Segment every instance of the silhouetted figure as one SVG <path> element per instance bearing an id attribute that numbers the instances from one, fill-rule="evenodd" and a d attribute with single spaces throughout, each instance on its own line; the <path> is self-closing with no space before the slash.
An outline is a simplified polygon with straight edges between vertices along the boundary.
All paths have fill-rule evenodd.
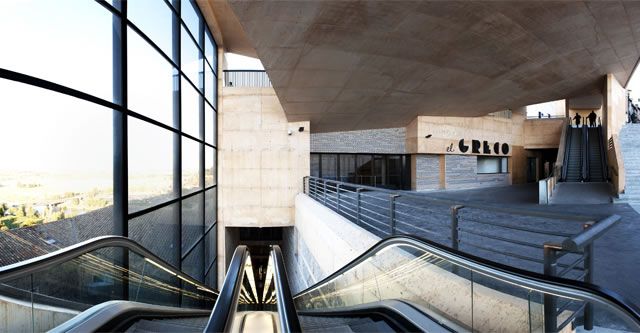
<path id="1" fill-rule="evenodd" d="M 576 127 L 580 127 L 581 122 L 581 118 L 582 118 L 577 112 L 576 115 L 573 117 L 574 121 L 575 119 Z"/>
<path id="2" fill-rule="evenodd" d="M 593 110 L 592 110 L 590 114 L 589 114 L 587 118 L 589 122 L 589 127 L 596 127 L 596 124 L 597 116 Z"/>

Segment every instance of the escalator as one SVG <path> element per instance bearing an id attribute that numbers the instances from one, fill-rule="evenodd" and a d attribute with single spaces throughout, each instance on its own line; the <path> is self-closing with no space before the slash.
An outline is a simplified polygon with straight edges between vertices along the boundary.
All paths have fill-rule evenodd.
<path id="1" fill-rule="evenodd" d="M 57 332 L 116 331 L 141 332 L 415 332 L 501 331 L 506 332 L 542 331 L 547 332 L 600 329 L 607 331 L 640 331 L 640 310 L 615 294 L 592 285 L 519 270 L 465 254 L 419 238 L 402 236 L 383 240 L 336 272 L 294 296 L 290 290 L 283 256 L 278 246 L 271 246 L 267 272 L 253 268 L 248 248 L 240 245 L 234 252 L 222 288 L 218 293 L 188 277 L 135 243 L 122 237 L 105 237 L 11 266 L 0 268 L 0 283 L 4 289 L 17 290 L 31 294 L 21 300 L 32 310 L 76 305 L 72 318 L 51 330 Z M 83 290 L 66 298 L 64 293 L 53 294 L 42 281 L 51 274 L 62 274 Z M 100 284 L 99 294 L 77 281 L 77 268 L 92 281 L 102 274 L 101 282 L 110 281 L 107 288 Z M 8 331 L 46 331 L 43 326 Z"/>
<path id="2" fill-rule="evenodd" d="M 566 145 L 563 168 L 563 175 L 562 180 L 568 182 L 607 182 L 607 171 L 606 152 L 604 148 L 603 132 L 601 126 L 593 127 L 586 127 L 574 128 L 569 125 L 566 138 Z"/>
<path id="3" fill-rule="evenodd" d="M 582 140 L 583 141 L 582 129 L 569 126 L 567 134 L 566 151 L 564 165 L 566 169 L 565 170 L 563 179 L 567 182 L 579 182 L 583 180 L 582 172 L 583 150 Z"/>
<path id="4" fill-rule="evenodd" d="M 605 151 L 604 152 L 602 133 L 602 127 L 601 126 L 588 128 L 588 145 L 589 167 L 589 181 L 594 182 L 602 182 L 606 181 L 607 177 L 606 173 L 607 169 Z"/>

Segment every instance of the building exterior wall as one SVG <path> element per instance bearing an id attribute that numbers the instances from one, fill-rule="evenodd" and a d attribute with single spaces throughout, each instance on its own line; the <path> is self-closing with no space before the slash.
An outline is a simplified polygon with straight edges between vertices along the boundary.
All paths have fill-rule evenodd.
<path id="1" fill-rule="evenodd" d="M 564 118 L 555 118 L 547 119 L 544 118 L 540 119 L 529 119 L 524 121 L 524 149 L 535 149 L 558 148 L 560 144 L 560 137 L 562 133 L 562 129 L 564 122 Z"/>
<path id="2" fill-rule="evenodd" d="M 510 185 L 511 183 L 510 175 L 508 173 L 496 174 L 477 174 L 477 156 L 449 155 L 445 155 L 445 165 L 446 189 L 452 189 L 450 190 L 475 188 Z"/>
<path id="3" fill-rule="evenodd" d="M 441 172 L 444 166 L 444 159 L 439 155 L 417 154 L 412 155 L 412 190 L 420 191 L 437 190 L 445 188 L 443 182 L 441 181 L 442 177 Z"/>
<path id="4" fill-rule="evenodd" d="M 311 152 L 342 153 L 367 153 L 390 154 L 401 154 L 405 152 L 405 148 L 406 128 L 388 128 L 386 129 L 379 129 L 337 132 L 319 133 L 315 133 L 311 134 Z"/>
<path id="5" fill-rule="evenodd" d="M 288 122 L 273 88 L 246 88 L 224 87 L 219 115 L 219 162 L 218 166 L 219 192 L 218 220 L 220 231 L 218 241 L 218 273 L 221 278 L 226 271 L 225 263 L 232 254 L 225 248 L 225 227 L 269 227 L 290 226 L 294 224 L 294 196 L 302 190 L 302 178 L 309 175 L 310 159 L 310 122 Z M 298 132 L 299 127 L 304 127 L 304 131 Z"/>

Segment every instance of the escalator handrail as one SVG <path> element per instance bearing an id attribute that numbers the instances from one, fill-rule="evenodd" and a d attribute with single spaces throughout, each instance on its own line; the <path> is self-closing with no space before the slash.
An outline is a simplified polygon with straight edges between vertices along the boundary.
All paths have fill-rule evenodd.
<path id="1" fill-rule="evenodd" d="M 208 292 L 217 295 L 218 293 L 190 276 L 182 272 L 135 241 L 125 237 L 110 235 L 92 238 L 87 240 L 52 252 L 36 257 L 16 263 L 0 267 L 0 283 L 27 276 L 38 272 L 64 263 L 83 255 L 102 248 L 115 247 L 124 248 L 137 254 L 145 258 L 162 267 L 165 271 L 170 272 L 182 280 L 190 283 L 200 290 Z"/>
<path id="2" fill-rule="evenodd" d="M 376 254 L 380 249 L 396 244 L 412 246 L 445 259 L 460 267 L 527 288 L 566 297 L 575 297 L 582 298 L 588 301 L 602 301 L 616 307 L 630 316 L 640 327 L 640 308 L 617 293 L 599 286 L 579 281 L 556 277 L 528 271 L 498 263 L 453 249 L 426 239 L 415 236 L 404 235 L 390 237 L 380 241 L 362 254 L 329 276 L 295 295 L 294 300 L 302 295 L 320 287 L 353 268 Z"/>
<path id="3" fill-rule="evenodd" d="M 274 269 L 274 279 L 276 294 L 276 300 L 278 307 L 278 314 L 280 323 L 280 332 L 301 332 L 302 330 L 289 285 L 287 275 L 281 250 L 278 245 L 273 245 L 271 251 L 271 255 L 273 259 Z"/>
<path id="4" fill-rule="evenodd" d="M 588 128 L 584 124 L 582 127 L 582 152 L 581 150 L 582 156 L 582 181 L 590 181 L 590 177 L 589 156 L 589 141 Z"/>
<path id="5" fill-rule="evenodd" d="M 566 181 L 568 169 L 569 159 L 569 155 L 572 142 L 571 143 L 573 129 L 570 124 L 569 126 L 568 124 L 568 130 L 565 136 L 565 140 L 564 161 L 563 160 L 561 179 L 562 181 Z"/>
<path id="6" fill-rule="evenodd" d="M 607 155 L 607 151 L 605 148 L 605 144 L 606 146 L 607 142 L 604 137 L 603 133 L 603 129 L 601 125 L 599 125 L 597 129 L 599 144 L 601 156 L 601 161 L 600 161 L 602 166 L 603 178 L 605 182 L 608 181 L 608 176 Z"/>
<path id="7" fill-rule="evenodd" d="M 227 332 L 231 329 L 237 308 L 239 294 L 241 289 L 244 276 L 245 265 L 246 261 L 249 256 L 248 246 L 238 245 L 235 250 L 222 287 L 220 293 L 212 311 L 204 332 L 208 333 L 221 332 Z"/>
<path id="8" fill-rule="evenodd" d="M 158 305 L 129 301 L 116 300 L 98 304 L 84 311 L 78 315 L 49 331 L 49 333 L 70 333 L 93 332 L 121 331 L 129 325 L 132 321 L 146 318 L 177 318 L 203 316 L 207 316 L 210 311 L 199 309 L 182 308 Z"/>

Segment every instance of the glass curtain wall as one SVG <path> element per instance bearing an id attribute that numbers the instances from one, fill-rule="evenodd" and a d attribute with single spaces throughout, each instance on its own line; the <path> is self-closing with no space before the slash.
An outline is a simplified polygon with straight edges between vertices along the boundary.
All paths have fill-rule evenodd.
<path id="1" fill-rule="evenodd" d="M 0 172 L 0 266 L 27 259 L 101 235 L 122 235 L 132 238 L 196 279 L 216 287 L 217 127 L 217 45 L 197 5 L 191 0 L 82 1 L 57 0 L 53 1 L 9 1 L 0 3 L 0 41 L 4 48 L 0 55 L 0 105 L 2 112 L 0 139 L 3 155 Z"/>
<path id="2" fill-rule="evenodd" d="M 312 153 L 310 157 L 311 164 L 310 171 L 311 176 L 350 183 L 394 189 L 400 189 L 409 190 L 411 185 L 410 166 L 410 157 L 407 155 L 396 155 L 392 154 L 386 155 L 356 154 L 338 153 L 340 154 L 326 153 Z"/>

